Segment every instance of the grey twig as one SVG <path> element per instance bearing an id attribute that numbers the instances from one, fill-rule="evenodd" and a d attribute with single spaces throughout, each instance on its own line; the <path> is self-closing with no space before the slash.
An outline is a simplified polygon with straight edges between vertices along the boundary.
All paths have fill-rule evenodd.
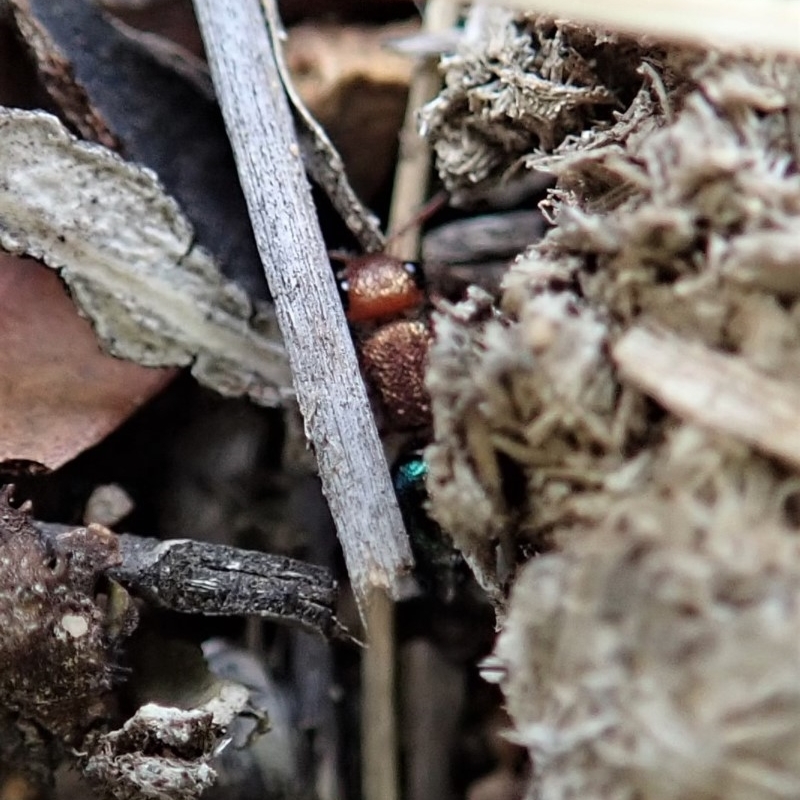
<path id="1" fill-rule="evenodd" d="M 259 0 L 194 0 L 214 84 L 230 138 L 256 238 L 291 365 L 298 402 L 319 466 L 319 473 L 342 546 L 354 591 L 362 612 L 372 588 L 379 587 L 399 595 L 399 577 L 411 567 L 413 560 L 335 283 L 319 228 L 289 109 Z"/>
<path id="2" fill-rule="evenodd" d="M 283 56 L 282 43 L 286 35 L 277 11 L 276 0 L 261 0 L 271 38 L 277 68 L 282 80 L 287 97 L 292 107 L 297 128 L 297 136 L 301 147 L 306 168 L 314 179 L 325 192 L 332 204 L 361 246 L 368 252 L 381 251 L 386 244 L 377 218 L 365 208 L 349 183 L 341 156 L 324 131 L 311 114 L 294 88 Z"/>
<path id="3" fill-rule="evenodd" d="M 221 616 L 254 615 L 297 626 L 331 636 L 340 630 L 335 616 L 336 584 L 329 570 L 285 557 L 191 540 L 160 540 L 123 534 L 119 536 L 122 565 L 109 571 L 109 575 L 155 606 L 184 613 Z"/>

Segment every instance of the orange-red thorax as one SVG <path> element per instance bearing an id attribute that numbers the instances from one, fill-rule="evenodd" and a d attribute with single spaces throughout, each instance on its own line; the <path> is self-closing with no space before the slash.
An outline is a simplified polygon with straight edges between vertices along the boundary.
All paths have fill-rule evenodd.
<path id="1" fill-rule="evenodd" d="M 422 304 L 425 298 L 420 270 L 416 265 L 385 254 L 373 254 L 350 260 L 342 272 L 340 285 L 346 297 L 348 320 L 352 323 L 362 323 L 380 321 L 414 309 Z"/>

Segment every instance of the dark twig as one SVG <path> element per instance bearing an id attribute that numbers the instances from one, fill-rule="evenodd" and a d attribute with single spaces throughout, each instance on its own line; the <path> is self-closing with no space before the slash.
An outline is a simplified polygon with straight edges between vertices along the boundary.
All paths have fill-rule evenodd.
<path id="1" fill-rule="evenodd" d="M 109 575 L 155 606 L 179 612 L 207 615 L 256 615 L 282 623 L 296 625 L 331 637 L 338 629 L 334 611 L 337 591 L 335 582 L 327 569 L 284 557 L 227 546 L 189 540 L 172 540 L 164 541 L 125 534 L 119 537 L 122 565 L 109 571 Z"/>
<path id="2" fill-rule="evenodd" d="M 126 587 L 130 592 L 156 607 L 184 613 L 212 616 L 258 616 L 283 624 L 294 625 L 330 638 L 350 638 L 335 616 L 337 585 L 328 569 L 285 557 L 216 544 L 183 539 L 166 541 L 127 534 L 117 536 L 121 563 L 109 569 L 106 574 Z M 36 526 L 45 537 L 57 542 L 71 528 L 67 526 L 36 522 Z"/>

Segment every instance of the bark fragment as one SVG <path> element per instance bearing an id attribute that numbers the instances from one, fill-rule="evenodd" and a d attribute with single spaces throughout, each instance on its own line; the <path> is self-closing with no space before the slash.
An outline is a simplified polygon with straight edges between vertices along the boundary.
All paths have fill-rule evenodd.
<path id="1" fill-rule="evenodd" d="M 128 164 L 101 147 L 73 139 L 53 116 L 7 109 L 0 111 L 0 124 L 4 145 L 0 154 L 0 246 L 11 253 L 31 255 L 58 270 L 82 312 L 91 319 L 97 335 L 112 354 L 149 366 L 189 365 L 197 379 L 226 395 L 246 395 L 264 405 L 277 405 L 291 395 L 289 368 L 271 312 L 262 313 L 239 287 L 225 280 L 207 252 L 196 244 L 191 226 L 151 172 Z"/>

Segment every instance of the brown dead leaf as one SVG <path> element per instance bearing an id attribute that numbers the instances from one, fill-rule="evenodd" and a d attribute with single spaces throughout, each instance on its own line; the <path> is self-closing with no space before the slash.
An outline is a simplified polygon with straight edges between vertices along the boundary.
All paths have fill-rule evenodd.
<path id="1" fill-rule="evenodd" d="M 55 273 L 34 261 L 0 253 L 0 407 L 0 463 L 4 470 L 35 471 L 57 468 L 103 438 L 171 380 L 177 370 L 146 368 L 102 353 L 89 323 L 80 317 Z"/>

